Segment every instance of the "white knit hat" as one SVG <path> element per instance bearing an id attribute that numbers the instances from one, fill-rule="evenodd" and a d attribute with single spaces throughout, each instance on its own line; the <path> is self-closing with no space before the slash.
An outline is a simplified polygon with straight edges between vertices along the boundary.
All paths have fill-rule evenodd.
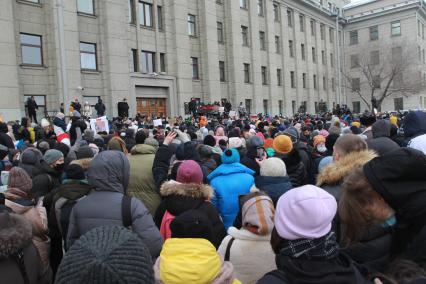
<path id="1" fill-rule="evenodd" d="M 281 159 L 274 157 L 272 157 L 265 160 L 261 163 L 260 170 L 260 176 L 277 177 L 282 177 L 287 176 L 287 172 L 285 164 Z"/>
<path id="2" fill-rule="evenodd" d="M 50 126 L 50 122 L 45 118 L 42 118 L 41 123 L 41 127 L 44 127 L 42 128 Z"/>
<path id="3" fill-rule="evenodd" d="M 238 148 L 242 147 L 242 139 L 237 137 L 232 137 L 230 138 L 229 138 L 228 142 L 229 144 L 228 143 L 229 148 Z"/>

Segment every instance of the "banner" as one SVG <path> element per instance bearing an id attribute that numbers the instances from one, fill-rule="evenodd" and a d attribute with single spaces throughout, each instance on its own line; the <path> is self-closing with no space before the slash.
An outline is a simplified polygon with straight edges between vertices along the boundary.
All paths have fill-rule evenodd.
<path id="1" fill-rule="evenodd" d="M 92 130 L 96 133 L 103 132 L 109 133 L 109 124 L 107 119 L 106 116 L 105 116 L 94 119 L 90 119 L 90 126 Z"/>
<path id="2" fill-rule="evenodd" d="M 161 126 L 162 126 L 162 119 L 155 119 L 157 120 L 153 120 L 154 127 Z"/>

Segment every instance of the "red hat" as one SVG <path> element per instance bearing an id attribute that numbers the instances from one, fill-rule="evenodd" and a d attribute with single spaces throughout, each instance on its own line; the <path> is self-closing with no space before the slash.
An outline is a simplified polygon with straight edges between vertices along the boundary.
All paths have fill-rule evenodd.
<path id="1" fill-rule="evenodd" d="M 202 184 L 203 182 L 203 173 L 198 163 L 192 160 L 187 160 L 182 162 L 178 168 L 176 181 L 180 183 L 189 184 Z"/>

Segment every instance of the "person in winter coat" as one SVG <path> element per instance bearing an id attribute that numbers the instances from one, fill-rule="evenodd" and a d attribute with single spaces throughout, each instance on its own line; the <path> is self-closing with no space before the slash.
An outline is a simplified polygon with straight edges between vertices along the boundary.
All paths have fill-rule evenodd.
<path id="1" fill-rule="evenodd" d="M 211 147 L 210 147 L 206 145 L 199 145 L 197 148 L 198 153 L 200 157 L 201 163 L 202 166 L 207 170 L 207 174 L 210 174 L 217 166 L 217 164 L 214 158 L 213 157 L 214 153 L 212 151 Z"/>
<path id="2" fill-rule="evenodd" d="M 210 183 L 214 190 L 215 194 L 212 202 L 219 211 L 226 229 L 228 229 L 233 223 L 238 213 L 239 209 L 238 199 L 240 195 L 243 195 L 249 193 L 250 189 L 254 183 L 254 171 L 240 164 L 240 158 L 237 149 L 227 149 L 222 155 L 222 164 L 211 173 L 208 177 Z"/>
<path id="3" fill-rule="evenodd" d="M 33 168 L 33 187 L 31 191 L 32 196 L 37 200 L 41 197 L 47 194 L 60 184 L 60 177 L 63 171 L 64 165 L 64 158 L 63 153 L 59 151 L 54 149 L 50 149 L 44 154 L 43 158 L 40 163 L 40 166 Z"/>
<path id="4" fill-rule="evenodd" d="M 379 156 L 386 154 L 386 153 L 399 148 L 399 146 L 397 143 L 390 139 L 391 131 L 391 123 L 387 120 L 382 119 L 375 122 L 372 126 L 372 139 L 368 140 L 367 141 L 368 148 L 377 152 Z"/>
<path id="5" fill-rule="evenodd" d="M 125 136 L 123 140 L 125 142 L 128 153 L 130 153 L 132 148 L 136 145 L 135 134 L 133 129 L 129 128 L 130 129 L 126 129 L 125 134 Z"/>
<path id="6" fill-rule="evenodd" d="M 165 138 L 163 143 L 158 149 L 155 156 L 152 169 L 153 176 L 158 190 L 160 190 L 161 186 L 164 182 L 168 180 L 169 175 L 170 161 L 174 153 L 172 149 L 172 142 L 178 134 L 175 132 L 170 132 Z"/>
<path id="7" fill-rule="evenodd" d="M 29 147 L 23 151 L 20 157 L 20 160 L 18 165 L 26 171 L 31 178 L 33 178 L 34 177 L 33 172 L 35 168 L 39 168 L 40 166 L 40 162 L 43 156 L 43 154 L 37 149 L 33 147 Z"/>
<path id="8" fill-rule="evenodd" d="M 256 188 L 265 193 L 272 199 L 274 206 L 282 195 L 293 187 L 291 181 L 287 175 L 287 171 L 284 163 L 280 158 L 272 157 L 260 162 L 260 176 L 255 177 L 255 184 Z"/>
<path id="9" fill-rule="evenodd" d="M 31 195 L 32 181 L 29 175 L 21 168 L 15 167 L 9 172 L 8 187 L 4 194 L 6 198 L 5 205 L 10 208 L 11 208 L 14 213 L 21 215 L 27 219 L 31 224 L 33 229 L 33 242 L 37 249 L 46 270 L 50 269 L 49 266 L 49 262 L 50 240 L 47 235 L 48 229 L 46 210 L 43 206 L 42 201 L 36 202 Z"/>
<path id="10" fill-rule="evenodd" d="M 81 105 L 77 98 L 76 98 L 74 102 L 71 102 L 71 106 L 73 109 L 74 110 L 78 112 L 79 113 L 81 113 Z"/>
<path id="11" fill-rule="evenodd" d="M 241 282 L 235 278 L 233 265 L 229 262 L 223 262 L 213 245 L 208 240 L 200 238 L 171 238 L 166 241 L 162 249 L 161 253 L 154 266 L 154 270 L 156 283 L 165 284 L 207 283 L 210 284 L 241 284 Z"/>
<path id="12" fill-rule="evenodd" d="M 259 192 L 254 194 L 250 194 L 244 197 L 245 201 L 242 206 L 242 228 L 238 229 L 234 227 L 228 228 L 228 235 L 222 242 L 217 252 L 227 261 L 230 261 L 234 266 L 236 277 L 244 283 L 256 283 L 263 275 L 272 270 L 276 269 L 275 259 L 275 255 L 272 250 L 269 242 L 274 225 L 273 221 L 274 217 L 274 209 L 272 201 L 269 197 Z"/>
<path id="13" fill-rule="evenodd" d="M 97 117 L 101 117 L 105 115 L 106 108 L 101 98 L 99 98 L 97 104 L 95 105 L 95 109 L 97 113 Z"/>
<path id="14" fill-rule="evenodd" d="M 210 202 L 213 196 L 213 190 L 210 186 L 203 184 L 203 174 L 199 164 L 192 160 L 188 160 L 183 162 L 178 166 L 176 181 L 169 181 L 162 184 L 160 192 L 163 199 L 155 215 L 155 222 L 161 233 L 164 239 L 169 239 L 172 235 L 170 228 L 171 221 L 176 217 L 191 209 L 197 209 L 205 214 L 212 223 L 212 243 L 218 248 L 222 240 L 226 236 L 224 225 L 217 210 L 214 205 Z"/>
<path id="15" fill-rule="evenodd" d="M 83 106 L 83 115 L 87 120 L 87 118 L 91 118 L 92 116 L 92 108 L 89 102 L 87 101 L 86 101 Z"/>
<path id="16" fill-rule="evenodd" d="M 152 168 L 156 152 L 155 148 L 149 145 L 143 144 L 137 144 L 132 148 L 130 157 L 128 157 L 130 165 L 130 174 L 128 190 L 128 194 L 139 199 L 147 208 L 153 217 L 161 201 L 161 198 L 157 189 L 152 172 Z"/>
<path id="17" fill-rule="evenodd" d="M 128 153 L 128 149 L 127 151 L 126 143 L 119 137 L 112 137 L 109 141 L 107 146 L 107 150 L 110 150 L 119 151 L 125 154 L 126 156 Z"/>
<path id="18" fill-rule="evenodd" d="M 271 272 L 265 275 L 258 283 L 262 284 L 287 283 L 334 283 L 338 284 L 355 283 L 366 283 L 366 280 L 350 258 L 340 252 L 335 233 L 331 230 L 332 222 L 337 210 L 336 199 L 325 191 L 312 185 L 307 185 L 302 187 L 293 189 L 282 195 L 277 204 L 274 221 L 275 225 L 271 238 L 271 246 L 276 255 L 277 270 Z"/>
<path id="19" fill-rule="evenodd" d="M 218 145 L 220 140 L 228 141 L 228 137 L 225 134 L 225 130 L 223 126 L 217 126 L 215 130 L 215 135 L 214 137 L 216 141 L 216 145 Z"/>
<path id="20" fill-rule="evenodd" d="M 256 159 L 262 159 L 266 158 L 266 151 L 263 147 L 264 143 L 262 139 L 261 138 L 257 136 L 252 136 L 254 137 L 250 137 L 247 143 L 247 151 L 246 155 L 241 157 L 241 164 L 255 171 L 255 176 L 258 176 L 260 173 L 260 167 Z"/>
<path id="21" fill-rule="evenodd" d="M 150 243 L 145 243 L 134 233 L 124 227 L 116 226 L 102 226 L 93 229 L 88 232 L 79 239 L 75 243 L 65 255 L 61 263 L 57 274 L 55 283 L 60 284 L 78 284 L 82 283 L 101 284 L 128 283 L 154 283 L 154 275 L 152 262 L 150 252 L 147 247 Z"/>
<path id="22" fill-rule="evenodd" d="M 123 101 L 119 102 L 117 106 L 118 108 L 118 116 L 123 119 L 128 117 L 129 115 L 129 106 L 126 99 L 123 99 Z"/>
<path id="23" fill-rule="evenodd" d="M 356 243 L 365 234 L 365 230 L 371 228 L 377 224 L 385 224 L 396 223 L 393 244 L 392 255 L 400 255 L 404 258 L 414 261 L 421 265 L 425 264 L 426 258 L 426 210 L 424 203 L 426 199 L 426 156 L 417 150 L 408 148 L 400 148 L 368 162 L 362 168 L 351 172 L 347 178 L 339 205 L 339 212 L 342 223 L 346 225 L 344 235 L 349 243 Z"/>
<path id="24" fill-rule="evenodd" d="M 130 165 L 128 159 L 122 152 L 116 151 L 104 151 L 97 155 L 93 160 L 87 174 L 89 182 L 95 189 L 85 198 L 79 201 L 74 207 L 71 214 L 67 240 L 67 248 L 71 247 L 78 238 L 93 228 L 105 225 L 123 225 L 123 216 L 122 212 L 124 203 L 123 198 L 127 191 L 130 173 Z M 130 206 L 131 228 L 141 239 L 147 243 L 152 257 L 157 257 L 162 247 L 163 240 L 150 215 L 148 209 L 144 206 L 142 202 L 135 198 L 131 198 Z"/>
<path id="25" fill-rule="evenodd" d="M 426 113 L 422 111 L 417 111 L 413 112 L 409 112 L 405 118 L 403 127 L 404 131 L 404 135 L 406 139 L 405 141 L 405 145 L 411 148 L 421 151 L 426 155 Z"/>
<path id="26" fill-rule="evenodd" d="M 6 123 L 0 122 L 0 145 L 3 145 L 10 149 L 15 149 L 15 146 L 12 139 L 7 133 L 9 132 L 8 127 Z"/>
<path id="27" fill-rule="evenodd" d="M 0 266 L 1 284 L 8 284 L 24 283 L 33 284 L 47 284 L 51 283 L 52 279 L 51 271 L 46 270 L 32 241 L 32 227 L 29 221 L 20 215 L 6 212 L 2 212 L 0 215 Z"/>

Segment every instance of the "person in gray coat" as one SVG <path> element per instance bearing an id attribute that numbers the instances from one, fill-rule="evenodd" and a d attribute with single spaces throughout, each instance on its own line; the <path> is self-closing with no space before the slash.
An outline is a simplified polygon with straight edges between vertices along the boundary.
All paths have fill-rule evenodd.
<path id="1" fill-rule="evenodd" d="M 108 225 L 123 225 L 122 210 L 122 202 L 123 196 L 126 192 L 129 183 L 130 167 L 128 159 L 122 152 L 116 151 L 105 151 L 97 155 L 92 161 L 87 173 L 88 181 L 95 189 L 85 198 L 80 200 L 73 208 L 70 218 L 67 241 L 67 249 L 71 247 L 76 240 L 90 230 L 96 227 Z M 147 246 L 153 258 L 157 257 L 160 253 L 163 244 L 163 240 L 148 210 L 142 202 L 135 198 L 131 198 L 131 217 L 132 221 L 131 230 L 139 236 Z"/>

